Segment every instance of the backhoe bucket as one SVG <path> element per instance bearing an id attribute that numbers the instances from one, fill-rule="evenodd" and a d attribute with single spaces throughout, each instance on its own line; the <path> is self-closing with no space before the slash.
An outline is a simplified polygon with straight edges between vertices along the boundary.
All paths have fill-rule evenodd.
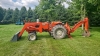
<path id="1" fill-rule="evenodd" d="M 18 41 L 20 37 L 18 36 L 20 32 L 18 32 L 12 37 L 11 41 Z"/>
<path id="2" fill-rule="evenodd" d="M 85 37 L 89 37 L 90 36 L 90 32 L 88 31 L 83 31 L 82 35 Z"/>

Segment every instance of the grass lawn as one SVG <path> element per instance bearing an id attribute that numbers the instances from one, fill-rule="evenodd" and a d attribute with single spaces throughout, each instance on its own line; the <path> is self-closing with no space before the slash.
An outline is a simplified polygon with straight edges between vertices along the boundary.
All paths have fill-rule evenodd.
<path id="1" fill-rule="evenodd" d="M 49 34 L 45 32 L 43 33 L 39 33 L 37 34 L 38 40 L 34 41 L 28 41 L 27 37 L 28 35 L 27 31 L 26 33 L 25 31 L 24 34 L 23 34 L 21 39 L 17 42 L 12 42 L 10 41 L 12 37 L 17 31 L 21 30 L 23 25 L 0 25 L 0 56 L 100 56 L 100 27 L 92 27 L 92 29 L 90 29 L 91 33 L 91 36 L 86 38 L 81 36 L 81 28 L 77 29 L 74 33 L 71 34 L 73 38 L 74 39 L 71 39 L 66 36 L 66 38 L 64 39 L 56 40 L 52 38 Z"/>

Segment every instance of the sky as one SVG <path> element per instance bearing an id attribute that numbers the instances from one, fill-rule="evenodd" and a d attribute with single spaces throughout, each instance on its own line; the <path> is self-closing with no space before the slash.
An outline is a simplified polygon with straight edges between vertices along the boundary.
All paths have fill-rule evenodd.
<path id="1" fill-rule="evenodd" d="M 38 0 L 0 0 L 0 6 L 6 9 L 11 8 L 11 9 L 15 9 L 16 7 L 20 9 L 23 5 L 24 6 L 28 9 L 30 6 L 33 10 L 35 7 L 36 6 L 39 4 Z M 67 9 L 68 5 L 69 4 L 64 3 L 62 4 L 64 4 Z"/>

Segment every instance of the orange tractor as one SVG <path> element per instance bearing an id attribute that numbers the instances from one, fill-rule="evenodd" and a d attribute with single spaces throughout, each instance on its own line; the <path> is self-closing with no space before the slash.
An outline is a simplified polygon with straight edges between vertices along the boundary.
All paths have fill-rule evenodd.
<path id="1" fill-rule="evenodd" d="M 13 37 L 11 41 L 18 41 L 21 37 L 25 30 L 28 32 L 29 36 L 28 35 L 28 40 L 32 41 L 36 40 L 37 36 L 36 37 L 36 32 L 40 32 L 41 33 L 45 31 L 45 32 L 49 32 L 50 35 L 55 39 L 61 39 L 66 37 L 64 36 L 68 35 L 69 38 L 72 38 L 70 34 L 72 33 L 83 24 L 84 24 L 84 31 L 83 36 L 88 37 L 90 36 L 90 33 L 88 29 L 89 27 L 88 22 L 88 18 L 84 18 L 84 20 L 80 21 L 76 24 L 75 24 L 73 28 L 70 28 L 69 24 L 68 23 L 64 24 L 63 23 L 59 21 L 49 22 L 39 22 L 39 20 L 36 21 L 38 22 L 28 22 L 24 24 L 24 26 L 20 32 L 16 33 Z"/>

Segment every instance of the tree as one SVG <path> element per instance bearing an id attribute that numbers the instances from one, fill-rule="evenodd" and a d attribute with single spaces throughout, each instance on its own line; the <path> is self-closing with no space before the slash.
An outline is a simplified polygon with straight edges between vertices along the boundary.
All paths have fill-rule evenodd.
<path id="1" fill-rule="evenodd" d="M 4 16 L 4 10 L 1 6 L 0 8 L 0 21 L 2 21 Z"/>
<path id="2" fill-rule="evenodd" d="M 71 9 L 67 11 L 69 12 L 67 13 L 71 12 L 70 17 L 72 13 L 73 16 L 72 17 L 75 17 L 76 14 L 79 18 L 81 15 L 81 19 L 82 19 L 86 16 L 88 16 L 90 23 L 91 26 L 99 26 L 100 24 L 99 20 L 100 22 L 100 17 L 99 19 L 100 15 L 100 11 L 99 13 L 100 9 L 100 0 L 71 0 L 70 5 L 69 3 L 69 7 L 68 10 L 69 8 Z M 76 12 L 75 13 L 75 11 L 76 11 Z M 75 19 L 76 18 L 74 18 L 74 19 Z"/>
<path id="3" fill-rule="evenodd" d="M 27 11 L 25 6 L 23 6 L 20 11 L 19 14 L 20 12 L 19 16 L 21 17 L 19 17 L 22 21 L 26 19 L 24 18 L 27 18 Z"/>
<path id="4" fill-rule="evenodd" d="M 93 26 L 100 26 L 100 0 L 88 0 L 88 2 L 89 2 L 87 6 L 89 6 L 87 8 L 88 12 L 87 12 L 90 19 L 90 25 Z"/>
<path id="5" fill-rule="evenodd" d="M 35 11 L 38 13 L 35 13 L 39 16 L 37 17 L 41 19 L 39 20 L 45 20 L 43 21 L 51 20 L 49 21 L 55 20 L 59 20 L 64 17 L 65 19 L 64 14 L 65 16 L 65 10 L 66 10 L 62 4 L 64 1 L 65 0 L 40 0 L 40 4 L 36 7 Z"/>
<path id="6" fill-rule="evenodd" d="M 11 18 L 12 19 L 13 10 L 9 8 L 6 12 L 5 16 L 4 17 L 3 21 L 8 22 L 12 22 Z"/>
<path id="7" fill-rule="evenodd" d="M 30 6 L 27 13 L 28 21 L 30 18 L 31 20 L 33 16 L 33 12 Z"/>
<path id="8" fill-rule="evenodd" d="M 15 22 L 19 20 L 19 9 L 17 8 L 16 7 L 14 13 L 13 11 L 12 21 Z"/>

